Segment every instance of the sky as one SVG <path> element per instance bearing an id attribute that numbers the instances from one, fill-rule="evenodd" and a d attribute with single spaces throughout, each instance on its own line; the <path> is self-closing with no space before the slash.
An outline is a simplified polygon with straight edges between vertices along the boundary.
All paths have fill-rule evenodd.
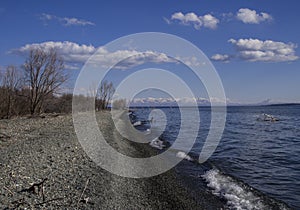
<path id="1" fill-rule="evenodd" d="M 285 1 L 281 0 L 273 1 L 262 0 L 240 1 L 229 0 L 225 1 L 207 0 L 183 1 L 168 0 L 135 1 L 42 1 L 0 1 L 0 26 L 1 30 L 0 59 L 0 70 L 11 64 L 19 66 L 23 64 L 29 50 L 33 47 L 42 47 L 46 49 L 52 47 L 57 48 L 65 61 L 66 69 L 71 76 L 71 83 L 75 81 L 85 61 L 100 48 L 102 53 L 99 61 L 109 65 L 121 56 L 132 55 L 134 49 L 127 51 L 109 52 L 104 50 L 103 46 L 114 40 L 127 35 L 144 32 L 160 32 L 175 35 L 189 41 L 197 47 L 204 53 L 214 66 L 221 79 L 228 101 L 235 103 L 258 103 L 268 100 L 272 102 L 300 102 L 299 90 L 300 86 L 300 65 L 299 58 L 300 54 L 298 46 L 300 42 L 299 12 L 300 2 L 296 0 Z M 176 70 L 185 68 L 177 65 L 166 59 L 164 53 L 150 59 L 152 63 L 161 67 L 166 67 L 168 63 Z M 184 70 L 177 74 L 193 82 L 192 75 L 186 76 Z M 126 67 L 120 67 L 120 74 L 124 74 Z M 192 85 L 194 89 L 198 87 L 195 80 Z M 119 78 L 113 72 L 111 77 Z M 141 59 L 135 59 L 132 64 Z"/>

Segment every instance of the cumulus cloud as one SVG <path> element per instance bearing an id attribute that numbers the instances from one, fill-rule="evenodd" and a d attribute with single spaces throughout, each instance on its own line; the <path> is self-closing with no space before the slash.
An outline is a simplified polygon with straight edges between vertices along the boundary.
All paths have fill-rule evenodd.
<path id="1" fill-rule="evenodd" d="M 230 56 L 226 54 L 216 54 L 212 56 L 211 59 L 211 60 L 215 61 L 228 62 L 229 62 L 230 58 Z"/>
<path id="2" fill-rule="evenodd" d="M 236 19 L 241 21 L 246 24 L 258 24 L 262 22 L 269 21 L 273 19 L 271 15 L 265 12 L 257 12 L 256 10 L 252 10 L 247 8 L 241 8 L 237 11 L 236 16 L 233 12 L 219 14 L 220 19 L 219 19 L 211 14 L 206 14 L 202 16 L 200 16 L 193 12 L 183 13 L 184 12 L 179 12 L 173 13 L 169 19 L 164 17 L 164 21 L 168 24 L 174 23 L 178 22 L 183 25 L 188 25 L 192 26 L 196 29 L 198 30 L 202 27 L 213 29 L 216 29 L 218 25 L 221 21 L 227 21 L 225 22 L 231 21 L 236 18 Z"/>
<path id="3" fill-rule="evenodd" d="M 295 54 L 295 50 L 297 47 L 297 45 L 292 43 L 286 43 L 269 40 L 267 40 L 263 41 L 258 39 L 253 39 L 249 38 L 251 39 L 240 39 L 236 40 L 234 39 L 230 39 L 229 42 L 233 44 L 236 48 L 238 50 L 238 54 L 241 59 L 249 61 L 254 61 L 273 62 L 294 61 L 300 58 Z"/>
<path id="4" fill-rule="evenodd" d="M 86 20 L 80 19 L 73 17 L 60 17 L 53 15 L 44 13 L 40 15 L 40 19 L 44 20 L 45 21 L 56 20 L 60 22 L 62 24 L 66 26 L 78 26 L 95 25 L 95 23 Z"/>
<path id="5" fill-rule="evenodd" d="M 247 8 L 243 8 L 239 9 L 236 16 L 239 21 L 240 19 L 243 23 L 250 24 L 258 24 L 265 21 L 269 21 L 272 20 L 272 16 L 269 14 L 264 12 L 258 13 L 254 10 L 251 10 Z"/>
<path id="6" fill-rule="evenodd" d="M 133 67 L 147 63 L 177 63 L 177 61 L 167 56 L 166 54 L 152 51 L 148 51 L 142 52 L 134 50 L 119 50 L 114 52 L 110 52 L 106 51 L 105 53 L 105 48 L 103 48 L 103 53 L 101 53 L 97 52 L 97 54 L 95 58 L 95 60 L 100 62 L 106 66 L 111 67 L 111 65 L 114 65 L 114 68 L 117 69 L 125 70 Z M 120 60 L 123 60 L 119 63 L 116 62 Z"/>
<path id="7" fill-rule="evenodd" d="M 108 51 L 105 47 L 101 47 L 97 48 L 92 45 L 82 45 L 75 43 L 67 41 L 61 42 L 56 42 L 50 41 L 41 43 L 27 44 L 17 49 L 13 49 L 8 53 L 12 53 L 20 55 L 26 55 L 33 49 L 39 48 L 45 50 L 56 49 L 62 57 L 66 63 L 66 67 L 73 69 L 79 68 L 90 58 L 93 54 L 94 56 L 93 60 L 97 62 L 97 65 L 101 65 L 103 67 L 108 68 L 112 66 L 116 69 L 127 69 L 139 65 L 146 63 L 176 63 L 177 61 L 167 56 L 166 54 L 152 51 L 148 51 L 142 52 L 135 50 L 117 50 L 113 52 Z M 122 62 L 118 63 L 119 60 L 123 60 Z"/>
<path id="8" fill-rule="evenodd" d="M 203 22 L 203 26 L 209 28 L 214 29 L 216 28 L 218 23 L 219 23 L 219 20 L 213 16 L 209 14 L 208 14 L 206 15 L 205 15 L 201 17 L 199 18 L 201 18 Z"/>
<path id="9" fill-rule="evenodd" d="M 215 17 L 210 14 L 207 14 L 203 16 L 199 16 L 192 12 L 184 14 L 181 12 L 177 12 L 173 14 L 172 13 L 171 20 L 174 21 L 180 21 L 178 22 L 184 25 L 190 25 L 194 26 L 194 28 L 198 30 L 202 27 L 204 27 L 212 29 L 216 29 L 218 24 L 220 21 Z M 170 23 L 170 20 L 169 21 Z"/>
<path id="10" fill-rule="evenodd" d="M 50 41 L 48 42 L 39 43 L 27 44 L 17 49 L 11 50 L 10 53 L 13 53 L 22 55 L 26 55 L 28 54 L 30 50 L 38 48 L 42 49 L 46 51 L 47 51 L 53 48 L 56 49 L 66 62 L 70 62 L 81 63 L 85 62 L 92 54 L 96 52 L 96 48 L 94 46 L 90 45 L 79 45 L 79 44 L 67 41 L 61 42 L 56 42 Z"/>

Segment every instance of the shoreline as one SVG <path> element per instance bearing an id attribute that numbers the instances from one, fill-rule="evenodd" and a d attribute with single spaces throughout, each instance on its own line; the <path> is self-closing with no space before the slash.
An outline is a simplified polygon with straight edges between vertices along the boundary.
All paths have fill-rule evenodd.
<path id="1" fill-rule="evenodd" d="M 178 179 L 194 194 L 198 195 L 208 191 L 208 197 L 211 198 L 211 192 L 225 203 L 225 208 L 232 209 L 291 209 L 292 207 L 282 200 L 272 196 L 261 190 L 257 186 L 255 187 L 248 184 L 231 173 L 226 169 L 222 168 L 222 160 L 219 161 L 214 159 L 209 160 L 203 164 L 199 164 L 197 161 L 198 155 L 194 152 L 185 153 L 183 149 L 178 148 L 174 150 L 174 156 L 181 157 L 185 159 L 178 164 L 174 168 L 177 174 Z M 170 137 L 168 133 L 161 136 L 160 139 L 164 145 L 172 145 L 172 134 Z M 142 113 L 136 112 L 134 121 L 142 121 L 147 118 L 147 113 L 146 116 Z M 147 125 L 139 129 L 146 130 L 148 125 Z M 159 148 L 162 153 L 166 149 Z"/>
<path id="2" fill-rule="evenodd" d="M 0 148 L 1 155 L 0 160 L 0 208 L 43 208 L 90 209 L 94 208 L 131 209 L 220 209 L 224 208 L 224 202 L 215 196 L 206 192 L 201 195 L 189 190 L 177 176 L 174 168 L 160 175 L 148 178 L 138 179 L 119 177 L 108 172 L 96 165 L 84 152 L 76 137 L 72 123 L 71 115 L 60 116 L 35 119 L 24 119 L 0 120 L 1 131 L 10 137 L 3 142 L 1 137 Z M 157 151 L 146 144 L 137 144 L 121 138 L 116 134 L 108 112 L 96 112 L 103 129 L 104 134 L 111 145 L 135 156 L 153 155 Z"/>

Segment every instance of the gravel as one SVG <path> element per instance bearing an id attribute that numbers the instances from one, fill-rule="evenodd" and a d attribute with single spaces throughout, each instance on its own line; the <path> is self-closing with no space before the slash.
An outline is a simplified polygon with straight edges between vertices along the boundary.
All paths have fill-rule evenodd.
<path id="1" fill-rule="evenodd" d="M 9 120 L 0 120 L 0 209 L 220 209 L 224 207 L 224 203 L 205 193 L 196 195 L 181 183 L 173 169 L 163 174 L 153 177 L 140 179 L 126 178 L 111 174 L 98 166 L 86 155 L 76 137 L 71 115 L 50 115 L 43 118 L 17 118 Z M 146 145 L 136 145 L 116 134 L 109 112 L 98 112 L 97 117 L 102 129 L 110 144 L 122 152 L 139 157 L 148 154 L 154 154 L 156 151 Z"/>

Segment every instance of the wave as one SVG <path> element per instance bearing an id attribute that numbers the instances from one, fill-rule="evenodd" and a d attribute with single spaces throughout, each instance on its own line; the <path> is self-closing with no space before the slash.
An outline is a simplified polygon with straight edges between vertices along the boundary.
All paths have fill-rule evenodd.
<path id="1" fill-rule="evenodd" d="M 164 149 L 166 146 L 163 141 L 158 138 L 156 138 L 152 140 L 149 144 L 151 146 L 160 150 Z"/>
<path id="2" fill-rule="evenodd" d="M 133 123 L 133 126 L 141 126 L 142 124 L 142 122 L 141 121 L 137 121 Z"/>
<path id="3" fill-rule="evenodd" d="M 199 154 L 192 152 L 188 152 L 178 149 L 172 149 L 172 151 L 176 157 L 185 160 L 180 164 L 179 173 L 185 174 L 189 174 L 193 173 L 199 183 L 203 183 L 203 188 L 205 185 L 205 190 L 209 190 L 215 195 L 226 201 L 226 209 L 235 209 L 239 210 L 241 209 L 245 210 L 272 209 L 291 209 L 284 203 L 274 199 L 266 195 L 262 192 L 250 186 L 237 178 L 224 173 L 211 161 L 208 161 L 203 164 L 197 162 Z M 171 137 L 164 133 L 160 136 L 155 138 L 149 142 L 150 146 L 162 151 L 162 152 L 170 147 L 172 143 L 169 141 Z M 135 113 L 131 113 L 132 124 L 141 124 L 140 126 L 136 126 L 136 128 L 143 131 L 147 135 L 151 134 L 152 130 L 147 125 L 146 120 L 140 119 L 138 120 Z M 186 164 L 183 162 L 191 162 L 195 164 Z"/>
<path id="4" fill-rule="evenodd" d="M 190 156 L 186 154 L 186 153 L 182 151 L 178 151 L 176 154 L 176 157 L 183 159 L 185 159 L 189 161 L 194 161 L 194 159 Z"/>
<path id="5" fill-rule="evenodd" d="M 200 176 L 207 182 L 207 186 L 212 190 L 213 194 L 225 199 L 227 201 L 227 205 L 229 209 L 245 210 L 276 209 L 289 209 L 285 204 L 281 203 L 270 198 L 268 198 L 258 191 L 242 182 L 240 182 L 229 176 L 222 173 L 219 169 L 214 168 L 208 171 L 204 175 Z"/>

